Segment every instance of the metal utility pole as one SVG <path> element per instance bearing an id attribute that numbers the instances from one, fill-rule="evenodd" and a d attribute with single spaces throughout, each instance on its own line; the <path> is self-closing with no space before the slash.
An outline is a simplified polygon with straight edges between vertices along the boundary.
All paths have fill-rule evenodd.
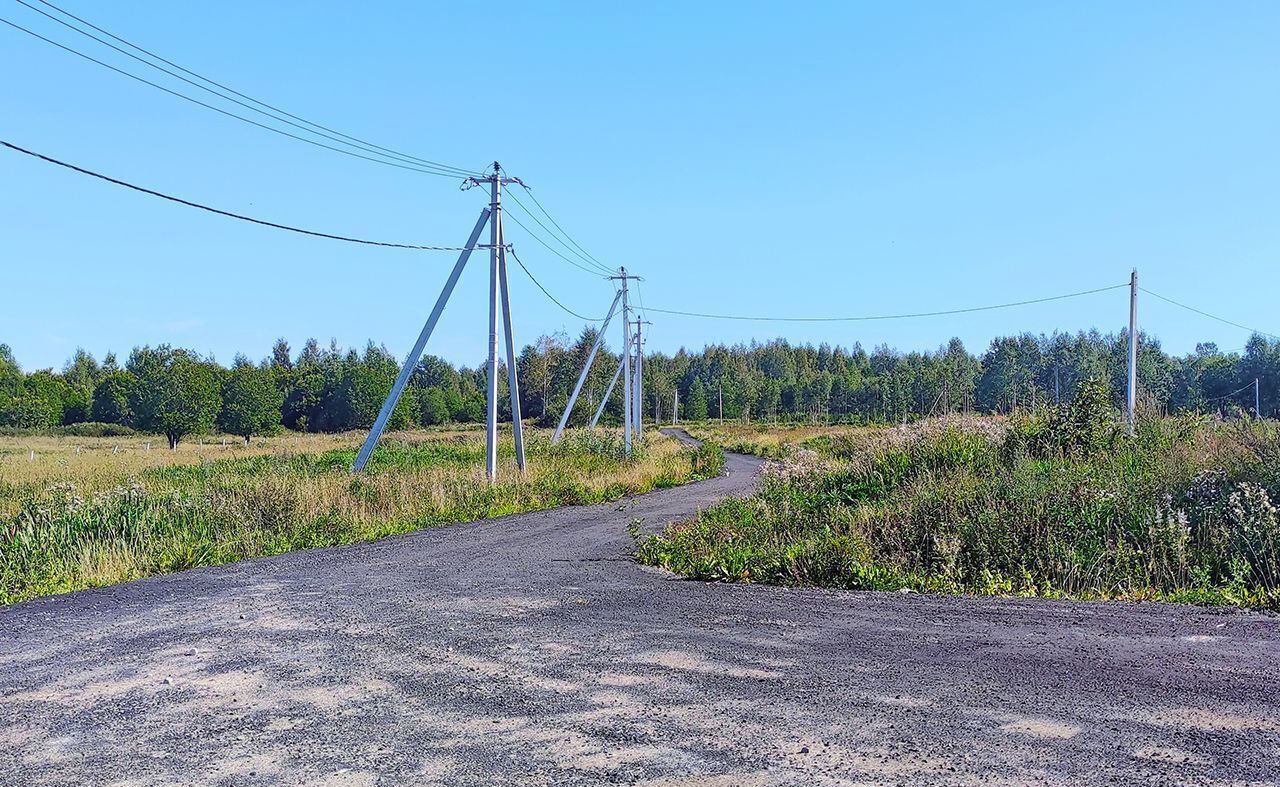
<path id="1" fill-rule="evenodd" d="M 577 398 L 587 377 L 605 336 L 605 332 L 623 296 L 621 290 L 615 297 L 606 317 L 602 323 L 592 347 L 587 357 L 582 370 L 555 431 L 552 440 L 553 444 L 557 443 L 561 437 Z"/>
<path id="2" fill-rule="evenodd" d="M 718 380 L 718 417 L 720 425 L 723 425 L 723 399 L 722 378 Z"/>
<path id="3" fill-rule="evenodd" d="M 484 459 L 486 475 L 491 483 L 498 480 L 498 327 L 499 301 L 510 301 L 507 291 L 507 277 L 503 270 L 507 257 L 502 252 L 502 187 L 509 183 L 519 183 L 524 186 L 520 179 L 503 177 L 502 167 L 494 160 L 493 174 L 483 178 L 467 178 L 462 186 L 482 186 L 489 183 L 489 383 L 486 397 Z M 516 369 L 515 340 L 512 336 L 508 313 L 507 329 L 508 367 Z M 521 434 L 520 411 L 518 407 L 512 409 L 512 429 Z M 520 394 L 515 375 L 508 376 L 512 387 L 512 397 L 517 399 Z M 522 439 L 522 435 L 516 437 L 518 462 L 524 468 L 524 459 L 520 456 Z"/>
<path id="4" fill-rule="evenodd" d="M 520 179 L 503 175 L 499 163 L 494 162 L 492 175 L 466 178 L 462 185 L 463 190 L 488 184 L 491 190 L 491 205 L 483 210 L 418 339 L 408 356 L 353 465 L 354 473 L 363 470 L 408 382 L 473 250 L 477 248 L 488 248 L 490 252 L 490 267 L 486 457 L 486 474 L 491 483 L 497 479 L 497 334 L 500 314 L 504 327 L 515 446 L 518 465 L 522 471 L 525 466 L 519 387 L 501 212 L 501 186 L 513 183 L 524 185 Z M 486 246 L 476 244 L 487 221 L 490 228 L 490 243 Z"/>
<path id="5" fill-rule="evenodd" d="M 1131 272 L 1128 363 L 1127 415 L 1128 429 L 1130 435 L 1134 435 L 1136 428 L 1137 376 L 1138 342 L 1137 309 L 1138 303 L 1138 277 L 1136 268 Z"/>
<path id="6" fill-rule="evenodd" d="M 634 401 L 631 356 L 632 342 L 628 285 L 629 279 L 640 279 L 637 277 L 628 275 L 624 267 L 620 267 L 618 276 L 610 278 L 621 280 L 621 295 L 623 311 L 623 320 L 624 336 L 621 373 L 624 387 L 624 412 L 623 416 L 624 438 L 624 448 L 627 456 L 631 457 L 632 449 L 635 399 Z"/>
<path id="7" fill-rule="evenodd" d="M 673 389 L 672 414 L 672 425 L 675 426 L 678 422 L 678 387 Z"/>
<path id="8" fill-rule="evenodd" d="M 1255 377 L 1255 414 L 1258 419 L 1261 419 L 1260 406 L 1260 393 L 1259 378 Z"/>

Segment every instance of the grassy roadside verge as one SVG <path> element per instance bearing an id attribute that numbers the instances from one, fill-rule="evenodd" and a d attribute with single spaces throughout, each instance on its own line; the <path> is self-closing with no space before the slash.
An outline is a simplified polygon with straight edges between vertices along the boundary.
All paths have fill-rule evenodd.
<path id="1" fill-rule="evenodd" d="M 298 549 L 366 541 L 427 527 L 564 505 L 590 504 L 675 485 L 719 472 L 699 451 L 682 447 L 677 441 L 651 431 L 637 460 L 627 461 L 615 434 L 571 433 L 556 447 L 541 432 L 527 435 L 528 473 L 519 474 L 509 439 L 500 446 L 500 482 L 488 485 L 483 472 L 483 433 L 405 433 L 384 440 L 365 474 L 353 477 L 348 470 L 356 452 L 355 438 L 338 438 L 309 453 L 286 443 L 258 448 L 235 458 L 215 459 L 169 456 L 167 451 L 133 451 L 129 455 L 100 451 L 91 457 L 65 444 L 43 467 L 36 462 L 0 482 L 0 603 L 10 604 L 35 597 Z"/>
<path id="2" fill-rule="evenodd" d="M 1189 418 L 1149 418 L 1134 439 L 1123 435 L 1108 412 L 1087 403 L 1085 407 L 1010 420 L 949 418 L 902 427 L 854 428 L 800 436 L 801 446 L 783 439 L 782 460 L 769 465 L 759 494 L 717 505 L 638 544 L 638 559 L 698 579 L 885 590 L 1099 599 L 1146 599 L 1280 609 L 1280 534 L 1274 501 L 1280 500 L 1280 432 L 1273 422 L 1220 422 Z M 741 450 L 745 443 L 768 455 L 776 443 L 754 431 L 724 442 Z"/>

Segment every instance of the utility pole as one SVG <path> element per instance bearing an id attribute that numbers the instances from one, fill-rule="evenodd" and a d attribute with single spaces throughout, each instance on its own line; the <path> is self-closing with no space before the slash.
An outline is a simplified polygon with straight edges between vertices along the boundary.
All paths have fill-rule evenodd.
<path id="1" fill-rule="evenodd" d="M 417 340 L 407 357 L 352 467 L 354 473 L 364 469 L 402 394 L 474 249 L 487 247 L 490 252 L 490 268 L 486 437 L 486 474 L 491 484 L 497 480 L 497 345 L 498 324 L 500 315 L 504 329 L 515 448 L 518 466 L 523 472 L 525 465 L 517 358 L 516 359 L 501 210 L 501 186 L 513 183 L 524 185 L 519 178 L 504 176 L 498 162 L 494 162 L 492 175 L 465 178 L 462 184 L 463 189 L 488 185 L 490 189 L 490 205 L 482 211 Z M 487 246 L 476 244 L 487 222 L 490 229 L 490 242 Z"/>
<path id="2" fill-rule="evenodd" d="M 492 174 L 483 178 L 467 178 L 469 185 L 479 186 L 488 183 L 491 195 L 490 212 L 490 271 L 488 361 L 486 427 L 486 476 L 494 484 L 497 475 L 498 411 L 498 342 L 497 337 L 501 301 L 509 300 L 503 266 L 505 259 L 501 246 L 503 238 L 501 204 L 501 190 L 503 185 L 521 182 L 517 179 L 502 176 L 500 164 L 495 161 Z M 518 436 L 522 430 L 519 418 L 519 407 L 513 408 L 513 430 Z M 514 348 L 514 340 L 510 335 L 509 314 L 506 314 L 508 348 Z M 518 401 L 518 384 L 512 373 L 508 380 L 517 387 L 512 391 L 513 401 Z M 517 456 L 519 464 L 523 467 L 521 438 L 517 436 Z M 508 357 L 508 368 L 515 367 L 515 357 Z"/>
<path id="3" fill-rule="evenodd" d="M 1258 419 L 1261 419 L 1260 406 L 1260 393 L 1259 378 L 1255 377 L 1255 414 Z"/>
<path id="4" fill-rule="evenodd" d="M 723 401 L 722 378 L 718 380 L 718 416 L 720 425 L 723 425 Z"/>
<path id="5" fill-rule="evenodd" d="M 625 267 L 620 267 L 618 276 L 610 278 L 621 280 L 622 321 L 624 333 L 621 374 L 623 381 L 623 390 L 624 410 L 623 417 L 624 439 L 624 449 L 628 459 L 632 453 L 634 414 L 633 409 L 635 405 L 633 389 L 631 354 L 633 344 L 631 332 L 631 312 L 629 304 L 628 280 L 640 278 L 627 274 Z"/>
<path id="6" fill-rule="evenodd" d="M 1131 272 L 1128 362 L 1127 416 L 1129 434 L 1133 435 L 1136 430 L 1137 375 L 1138 341 L 1137 310 L 1138 302 L 1138 275 L 1135 267 Z"/>
<path id="7" fill-rule="evenodd" d="M 678 422 L 678 387 L 673 388 L 672 413 L 672 425 L 675 426 Z"/>

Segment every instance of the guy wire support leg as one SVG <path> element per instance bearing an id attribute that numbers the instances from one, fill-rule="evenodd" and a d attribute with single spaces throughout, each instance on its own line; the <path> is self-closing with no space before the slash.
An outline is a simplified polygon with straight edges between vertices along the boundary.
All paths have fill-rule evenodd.
<path id="1" fill-rule="evenodd" d="M 622 297 L 622 293 L 620 291 L 615 297 L 611 306 L 597 334 L 596 338 L 586 359 L 576 383 L 552 438 L 552 444 L 557 443 L 561 437 L 574 406 L 600 347 L 604 339 L 606 330 Z"/>
<path id="2" fill-rule="evenodd" d="M 407 357 L 352 467 L 352 472 L 361 472 L 366 465 L 417 364 L 426 345 L 464 269 L 486 223 L 490 219 L 491 211 L 487 208 L 482 210 L 480 216 L 442 290 L 416 342 Z"/>

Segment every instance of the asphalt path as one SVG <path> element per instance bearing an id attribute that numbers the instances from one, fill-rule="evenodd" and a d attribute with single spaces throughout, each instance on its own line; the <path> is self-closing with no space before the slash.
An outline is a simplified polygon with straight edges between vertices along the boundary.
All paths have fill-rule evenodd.
<path id="1" fill-rule="evenodd" d="M 656 530 L 730 495 L 750 493 L 760 464 L 754 458 L 730 454 L 725 476 L 604 505 L 560 509 L 437 528 L 367 544 L 300 552 L 48 598 L 0 610 L 0 785 L 401 785 L 440 785 L 1274 784 L 1280 781 L 1280 618 L 1171 605 L 947 597 L 689 582 L 635 563 L 629 527 Z"/>

